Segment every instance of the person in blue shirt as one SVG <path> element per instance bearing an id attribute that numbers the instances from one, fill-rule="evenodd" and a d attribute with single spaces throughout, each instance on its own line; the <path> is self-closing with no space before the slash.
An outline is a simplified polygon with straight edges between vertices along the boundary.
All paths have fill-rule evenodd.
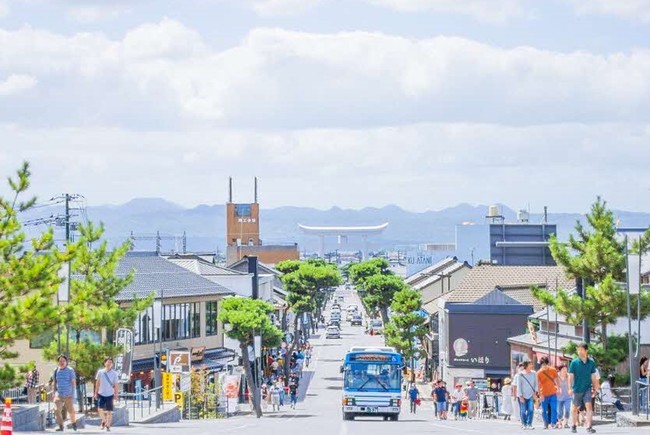
<path id="1" fill-rule="evenodd" d="M 417 402 L 419 398 L 420 393 L 415 384 L 411 384 L 411 386 L 409 390 L 408 389 L 408 394 L 410 402 L 410 412 L 412 413 L 416 413 L 417 406 Z"/>
<path id="2" fill-rule="evenodd" d="M 68 366 L 68 358 L 64 355 L 60 355 L 58 359 L 58 366 L 53 375 L 54 389 L 54 401 L 56 408 L 56 418 L 58 427 L 55 431 L 64 431 L 64 425 L 62 409 L 65 407 L 73 428 L 76 431 L 77 430 L 76 417 L 74 406 L 74 396 L 76 388 L 76 375 L 75 370 Z"/>
<path id="3" fill-rule="evenodd" d="M 448 398 L 449 394 L 446 388 L 446 383 L 443 381 L 439 381 L 438 387 L 434 389 L 434 397 L 436 404 L 436 408 L 438 415 L 439 419 L 443 420 L 447 420 L 447 406 Z"/>

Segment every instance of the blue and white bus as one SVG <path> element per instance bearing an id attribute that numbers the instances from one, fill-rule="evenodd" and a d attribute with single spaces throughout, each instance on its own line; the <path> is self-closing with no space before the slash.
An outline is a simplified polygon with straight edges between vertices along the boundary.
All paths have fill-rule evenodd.
<path id="1" fill-rule="evenodd" d="M 387 420 L 398 421 L 401 405 L 401 390 L 403 362 L 401 355 L 392 348 L 384 347 L 353 347 L 345 356 L 344 363 L 342 367 L 343 379 L 343 389 L 342 406 L 343 420 L 353 420 L 355 416 L 380 416 Z"/>

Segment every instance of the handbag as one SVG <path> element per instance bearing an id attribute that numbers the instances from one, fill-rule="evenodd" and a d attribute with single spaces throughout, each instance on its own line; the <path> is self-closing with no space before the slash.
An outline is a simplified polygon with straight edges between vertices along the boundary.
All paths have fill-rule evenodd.
<path id="1" fill-rule="evenodd" d="M 421 405 L 421 400 L 422 399 L 418 398 L 416 400 L 416 405 L 419 406 Z"/>
<path id="2" fill-rule="evenodd" d="M 534 406 L 535 408 L 539 408 L 540 404 L 540 399 L 539 392 L 535 390 L 535 389 L 527 378 L 521 374 L 520 376 L 526 381 L 533 391 Z"/>

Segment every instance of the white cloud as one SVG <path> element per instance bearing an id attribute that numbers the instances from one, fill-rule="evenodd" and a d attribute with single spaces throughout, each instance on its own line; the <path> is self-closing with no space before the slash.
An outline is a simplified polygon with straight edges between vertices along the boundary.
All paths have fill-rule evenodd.
<path id="1" fill-rule="evenodd" d="M 8 0 L 0 0 L 0 18 L 2 18 L 8 16 L 10 12 L 9 3 L 8 5 Z"/>
<path id="2" fill-rule="evenodd" d="M 493 22 L 504 22 L 512 18 L 521 16 L 524 12 L 522 0 L 364 0 L 370 3 L 406 12 L 431 11 L 439 13 L 450 13 L 470 16 L 480 21 Z"/>
<path id="3" fill-rule="evenodd" d="M 253 9 L 258 14 L 264 16 L 271 16 L 294 15 L 302 13 L 313 8 L 322 3 L 322 0 L 249 0 L 252 4 Z"/>
<path id="4" fill-rule="evenodd" d="M 128 13 L 132 10 L 127 7 L 115 5 L 80 5 L 78 6 L 72 6 L 67 9 L 66 15 L 73 20 L 82 23 L 94 23 L 100 21 L 111 20 Z"/>
<path id="5" fill-rule="evenodd" d="M 577 13 L 584 15 L 612 15 L 631 20 L 637 21 L 650 22 L 650 0 L 569 0 L 573 3 Z"/>
<path id="6" fill-rule="evenodd" d="M 255 175 L 261 177 L 264 207 L 295 204 L 324 208 L 334 205 L 347 207 L 380 206 L 391 203 L 415 210 L 442 208 L 463 201 L 477 203 L 502 202 L 516 206 L 548 204 L 553 210 L 582 211 L 600 193 L 615 206 L 636 209 L 650 182 L 646 164 L 650 157 L 650 125 L 600 124 L 560 124 L 525 127 L 456 123 L 445 124 L 427 123 L 414 125 L 361 129 L 313 129 L 293 131 L 259 132 L 225 129 L 137 132 L 118 129 L 86 128 L 62 129 L 27 129 L 0 125 L 0 174 L 9 174 L 25 158 L 33 163 L 34 186 L 40 197 L 48 197 L 59 191 L 79 191 L 95 204 L 105 202 L 120 203 L 139 196 L 158 196 L 186 205 L 202 203 L 224 203 L 228 174 L 245 180 Z M 617 186 L 629 179 L 639 189 L 626 196 Z M 9 146 L 18 152 L 3 152 Z"/>
<path id="7" fill-rule="evenodd" d="M 0 80 L 0 96 L 15 95 L 29 90 L 35 87 L 38 81 L 33 77 L 28 75 L 12 74 L 4 80 Z"/>
<path id="8" fill-rule="evenodd" d="M 15 31 L 0 30 L 0 74 L 18 73 L 37 77 L 42 88 L 47 89 L 48 106 L 74 105 L 84 117 L 92 111 L 95 125 L 119 125 L 130 122 L 137 128 L 158 122 L 161 111 L 174 122 L 254 128 L 361 127 L 426 122 L 461 122 L 524 125 L 567 122 L 649 121 L 650 110 L 650 49 L 641 49 L 607 55 L 584 52 L 563 53 L 526 47 L 502 48 L 462 38 L 443 36 L 425 39 L 410 39 L 378 33 L 356 32 L 320 34 L 264 28 L 252 30 L 240 44 L 222 51 L 212 50 L 195 30 L 167 17 L 157 24 L 143 24 L 116 41 L 97 33 L 79 33 L 68 36 L 23 27 Z M 6 113 L 0 112 L 8 121 L 21 122 L 11 110 Z M 83 123 L 69 113 L 64 125 Z M 101 109 L 83 106 L 100 99 L 103 103 Z M 115 114 L 125 114 L 116 122 Z"/>

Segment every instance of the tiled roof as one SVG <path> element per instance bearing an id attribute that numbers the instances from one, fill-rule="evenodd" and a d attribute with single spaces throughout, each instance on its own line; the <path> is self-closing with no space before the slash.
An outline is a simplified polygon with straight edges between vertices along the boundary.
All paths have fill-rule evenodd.
<path id="1" fill-rule="evenodd" d="M 408 276 L 405 280 L 406 285 L 414 286 L 422 281 L 432 277 L 440 278 L 435 273 L 442 273 L 443 270 L 457 263 L 462 264 L 458 262 L 456 257 L 447 257 L 442 260 L 417 272 L 412 275 Z"/>
<path id="2" fill-rule="evenodd" d="M 211 276 L 218 275 L 216 276 L 231 275 L 246 275 L 246 273 L 224 267 L 218 266 L 212 263 L 206 261 L 200 258 L 169 257 L 168 260 L 197 274 L 204 276 Z"/>
<path id="3" fill-rule="evenodd" d="M 444 299 L 449 302 L 465 302 L 470 303 L 477 300 L 497 287 L 508 295 L 522 302 L 528 300 L 530 305 L 532 302 L 529 287 L 534 286 L 544 287 L 553 291 L 558 288 L 571 289 L 575 285 L 574 281 L 568 278 L 561 266 L 521 266 L 491 265 L 476 265 L 466 274 L 463 280 L 455 290 L 444 295 Z"/>
<path id="4" fill-rule="evenodd" d="M 128 301 L 134 297 L 142 298 L 154 291 L 158 299 L 162 294 L 165 298 L 172 297 L 184 297 L 218 295 L 230 295 L 234 293 L 224 287 L 209 280 L 154 253 L 146 252 L 129 252 L 120 262 L 117 272 L 118 275 L 124 275 L 134 270 L 134 278 L 132 283 L 120 292 L 116 300 L 121 301 Z"/>
<path id="5" fill-rule="evenodd" d="M 545 352 L 550 345 L 551 353 L 558 349 L 558 356 L 564 356 L 561 349 L 567 346 L 572 342 L 578 343 L 582 340 L 577 337 L 572 338 L 570 337 L 559 335 L 557 337 L 553 334 L 548 334 L 538 331 L 536 334 L 537 338 L 536 342 L 534 342 L 529 332 L 513 337 L 508 338 L 507 341 L 512 344 L 517 344 L 529 346 L 535 350 Z M 556 339 L 557 339 L 557 348 L 556 346 Z"/>
<path id="6" fill-rule="evenodd" d="M 413 289 L 420 290 L 429 286 L 442 279 L 443 276 L 451 275 L 456 272 L 466 267 L 471 268 L 466 263 L 456 262 L 449 265 L 449 266 L 441 270 L 436 272 L 430 276 L 425 276 L 425 278 L 412 285 Z"/>
<path id="7" fill-rule="evenodd" d="M 262 262 L 258 262 L 258 273 L 262 273 L 271 274 L 278 276 L 282 276 L 282 273 L 276 269 Z M 243 272 L 248 270 L 247 260 L 246 256 L 240 260 L 232 264 L 228 265 L 228 269 L 231 269 Z"/>

